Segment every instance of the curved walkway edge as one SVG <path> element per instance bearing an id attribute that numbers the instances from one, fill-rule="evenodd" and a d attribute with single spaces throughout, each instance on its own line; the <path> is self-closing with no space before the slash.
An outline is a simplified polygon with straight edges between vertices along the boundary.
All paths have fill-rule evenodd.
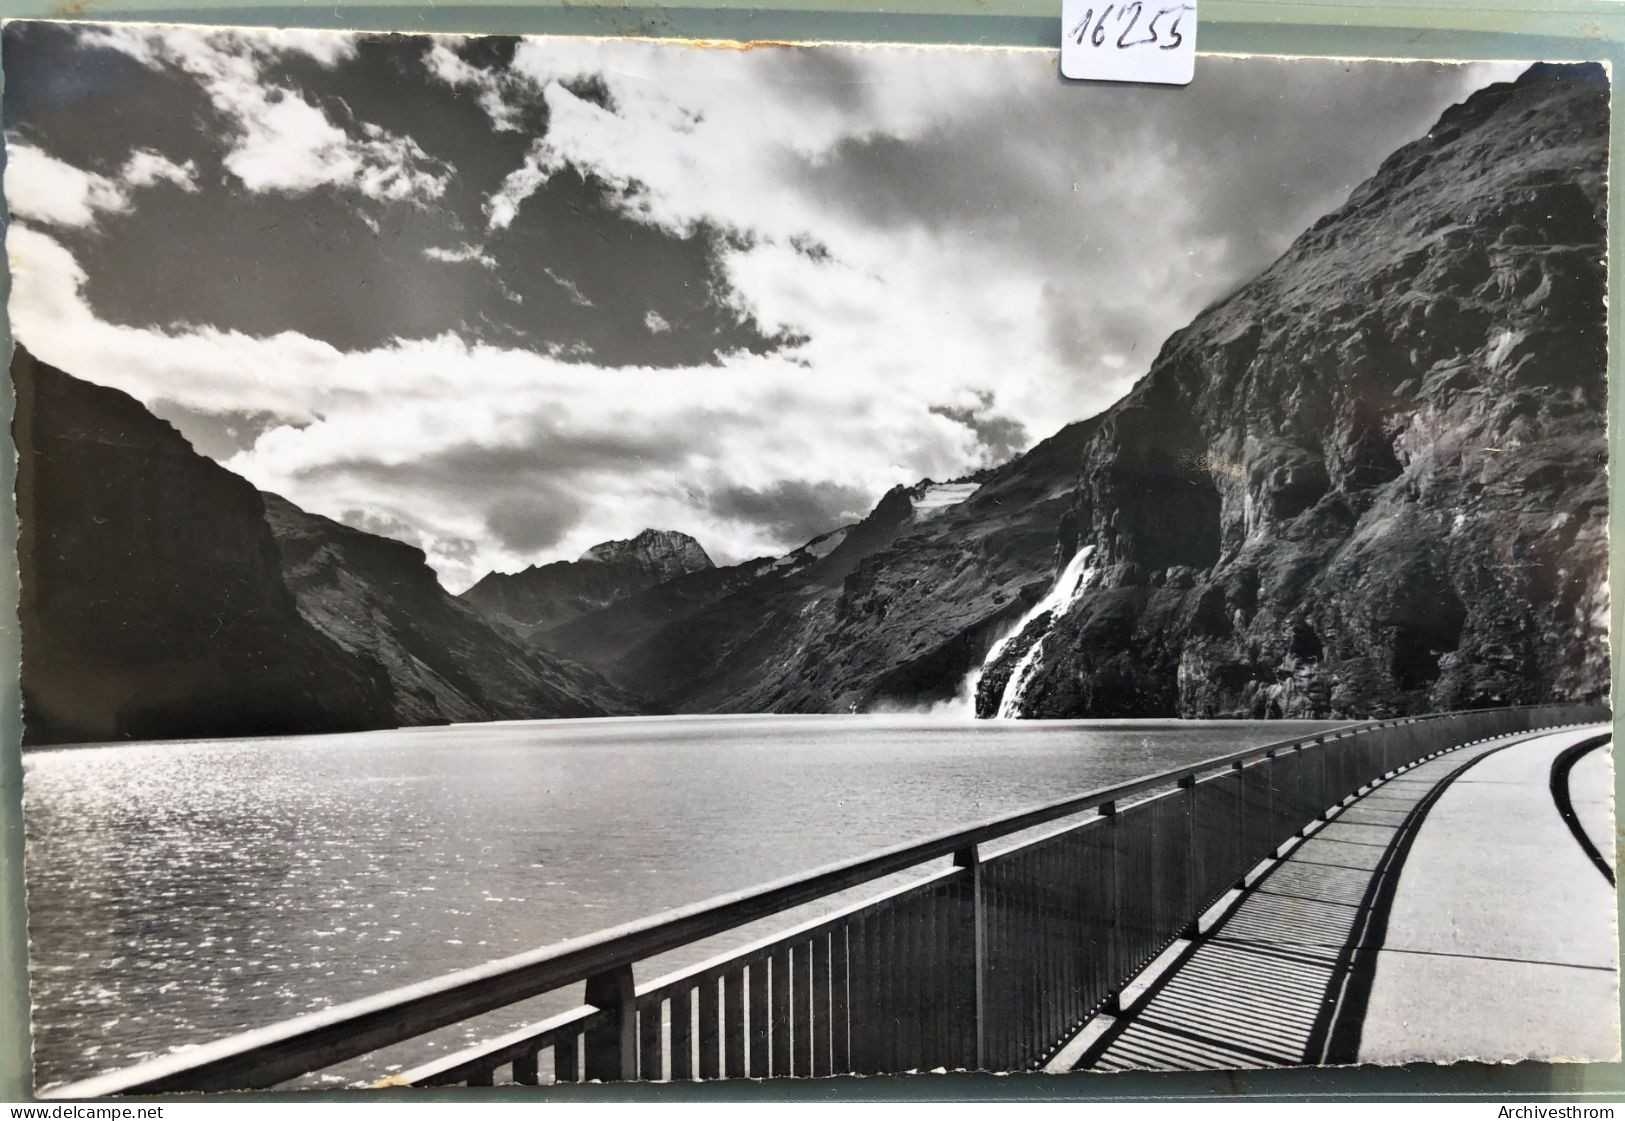
<path id="1" fill-rule="evenodd" d="M 1212 1069 L 1324 1063 L 1541 1059 L 1608 1060 L 1619 1054 L 1614 889 L 1576 839 L 1612 826 L 1606 725 L 1506 737 L 1467 745 L 1390 776 L 1293 843 L 1240 893 L 1204 916 L 1199 937 L 1169 950 L 1149 978 L 1126 993 L 1123 1015 L 1096 1018 L 1048 1069 Z M 1552 788 L 1559 770 L 1573 806 L 1566 822 Z"/>
<path id="2" fill-rule="evenodd" d="M 1399 881 L 1374 971 L 1357 1056 L 1360 1062 L 1389 1063 L 1433 1059 L 1611 1061 L 1619 1058 L 1618 965 L 1615 892 L 1564 819 L 1551 794 L 1554 763 L 1586 741 L 1583 733 L 1540 737 L 1484 758 L 1444 791 L 1420 828 Z M 1599 791 L 1569 790 L 1571 800 L 1607 800 L 1612 787 Z"/>

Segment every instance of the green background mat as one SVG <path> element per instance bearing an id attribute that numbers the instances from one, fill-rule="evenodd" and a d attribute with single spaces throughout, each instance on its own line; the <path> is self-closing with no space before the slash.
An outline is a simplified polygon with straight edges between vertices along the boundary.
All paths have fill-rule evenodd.
<path id="1" fill-rule="evenodd" d="M 1060 47 L 1060 0 L 783 0 L 768 9 L 746 0 L 698 0 L 642 5 L 544 0 L 509 5 L 443 0 L 419 6 L 332 1 L 274 5 L 228 0 L 192 7 L 99 0 L 0 0 L 3 18 L 129 20 L 422 32 L 546 33 L 726 39 L 829 40 Z M 1625 1064 L 1488 1066 L 1460 1063 L 1396 1068 L 1307 1068 L 1258 1072 L 1112 1075 L 944 1075 L 514 1089 L 409 1090 L 247 1094 L 257 1100 L 651 1101 L 1032 1100 L 1237 1099 L 1625 1099 Z M 1610 60 L 1616 82 L 1625 76 L 1625 0 L 1576 0 L 1544 4 L 1454 0 L 1418 5 L 1299 0 L 1201 0 L 1198 47 L 1205 52 L 1453 59 Z M 0 697 L 0 1098 L 23 1102 L 31 1097 L 19 743 L 20 707 L 14 668 Z M 0 564 L 0 664 L 17 666 L 14 463 L 9 441 L 1 458 Z M 1610 443 L 1615 466 L 1610 519 L 1615 540 L 1625 540 L 1617 465 L 1625 455 L 1619 394 L 1622 303 L 1616 288 L 1610 304 Z M 1625 242 L 1625 209 L 1618 189 L 1610 197 L 1610 252 L 1616 261 Z M 1201 96 L 1201 58 L 1193 86 L 1153 91 L 1148 96 Z M 1617 99 L 1611 122 L 1612 151 L 1619 153 L 1625 118 Z M 1625 590 L 1625 567 L 1618 552 L 1612 559 L 1611 587 Z M 1625 631 L 1625 594 L 1613 604 L 1613 634 Z M 0 421 L 9 433 L 11 394 L 0 399 Z M 1621 654 L 1615 640 L 1614 691 L 1620 694 Z M 1074 86 L 1082 113 L 1090 87 Z"/>

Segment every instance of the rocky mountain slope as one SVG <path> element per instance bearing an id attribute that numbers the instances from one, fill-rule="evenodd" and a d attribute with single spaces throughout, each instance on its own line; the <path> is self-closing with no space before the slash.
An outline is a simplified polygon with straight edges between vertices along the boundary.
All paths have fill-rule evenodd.
<path id="1" fill-rule="evenodd" d="M 1060 530 L 1061 559 L 1089 546 L 1094 577 L 1068 610 L 1008 645 L 982 679 L 979 710 L 987 714 L 1014 687 L 1022 715 L 1366 716 L 1607 694 L 1605 246 L 1608 86 L 1598 66 L 1536 66 L 1516 82 L 1489 87 L 1445 113 L 1429 135 L 1399 150 L 1336 212 L 1321 220 L 1266 272 L 1169 339 L 1145 379 L 1105 417 L 1078 461 L 1079 491 Z"/>
<path id="2" fill-rule="evenodd" d="M 399 724 L 416 724 L 529 718 L 638 714 L 648 707 L 583 666 L 526 647 L 443 589 L 421 550 L 407 544 L 370 534 L 304 511 L 277 495 L 263 494 L 267 518 L 279 550 L 283 574 L 306 621 L 343 649 L 383 668 L 394 688 L 394 711 Z"/>
<path id="3" fill-rule="evenodd" d="M 278 553 L 258 494 L 249 483 L 195 453 L 178 432 L 123 393 L 78 381 L 17 348 L 10 368 L 18 405 L 13 430 L 17 444 L 25 741 L 34 744 L 120 739 L 316 732 L 394 725 L 391 685 L 381 668 L 351 654 L 306 623 L 281 576 Z"/>
<path id="4" fill-rule="evenodd" d="M 1604 241 L 1607 87 L 1599 68 L 1536 66 L 1518 82 L 1492 86 L 1447 112 L 1429 135 L 1401 150 L 1265 272 L 1171 338 L 1134 392 L 1098 418 L 1069 426 L 1009 465 L 986 474 L 970 497 L 922 517 L 893 494 L 826 561 L 792 570 L 753 569 L 663 615 L 657 605 L 588 656 L 680 711 L 850 711 L 947 701 L 974 691 L 978 712 L 1037 716 L 1357 716 L 1605 694 L 1607 683 Z M 583 616 L 553 638 L 587 643 L 602 612 Z M 1082 547 L 1092 551 L 1056 600 L 1044 600 Z M 1018 634 L 1008 634 L 1036 604 L 1053 603 Z"/>
<path id="5" fill-rule="evenodd" d="M 588 612 L 604 608 L 631 595 L 674 578 L 711 569 L 714 565 L 698 541 L 684 533 L 646 529 L 631 539 L 605 542 L 586 550 L 576 562 L 559 561 L 513 573 L 489 573 L 462 595 L 464 602 L 487 617 L 527 636 L 546 632 Z"/>
<path id="6" fill-rule="evenodd" d="M 709 568 L 676 576 L 548 629 L 530 628 L 526 634 L 527 645 L 557 652 L 619 677 L 618 668 L 628 655 L 661 630 L 677 624 L 773 572 L 778 559 L 766 557 L 731 566 Z M 646 683 L 637 683 L 640 689 L 648 688 Z"/>
<path id="7" fill-rule="evenodd" d="M 312 733 L 455 721 L 647 712 L 647 706 L 584 667 L 522 646 L 442 590 L 419 550 L 306 513 L 197 454 L 179 433 L 122 392 L 82 382 L 35 359 L 19 346 L 11 364 L 16 392 L 25 740 L 35 744 L 121 739 Z"/>
<path id="8" fill-rule="evenodd" d="M 711 584 L 699 588 L 700 575 L 685 577 L 549 633 L 543 640 L 569 650 L 677 711 L 849 711 L 950 699 L 1004 628 L 1044 592 L 1052 578 L 1057 525 L 1071 505 L 1077 456 L 1096 422 L 1072 424 L 1013 462 L 954 486 L 927 481 L 888 493 L 865 520 L 817 540 L 784 557 L 716 571 Z"/>

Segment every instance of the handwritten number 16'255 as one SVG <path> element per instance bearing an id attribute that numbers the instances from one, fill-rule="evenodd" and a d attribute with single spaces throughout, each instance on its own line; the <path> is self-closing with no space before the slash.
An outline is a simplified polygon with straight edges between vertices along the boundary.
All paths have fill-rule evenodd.
<path id="1" fill-rule="evenodd" d="M 1101 47 L 1107 42 L 1107 21 L 1115 10 L 1117 15 L 1115 22 L 1120 30 L 1114 45 L 1119 49 L 1153 45 L 1162 50 L 1177 49 L 1184 41 L 1179 26 L 1186 13 L 1195 10 L 1190 4 L 1173 4 L 1156 10 L 1137 37 L 1133 37 L 1146 7 L 1139 0 L 1120 6 L 1107 4 L 1097 17 L 1094 8 L 1087 9 L 1082 18 L 1071 30 L 1070 35 L 1081 46 L 1087 37 L 1092 46 Z M 1159 28 L 1159 23 L 1171 16 L 1173 20 Z"/>

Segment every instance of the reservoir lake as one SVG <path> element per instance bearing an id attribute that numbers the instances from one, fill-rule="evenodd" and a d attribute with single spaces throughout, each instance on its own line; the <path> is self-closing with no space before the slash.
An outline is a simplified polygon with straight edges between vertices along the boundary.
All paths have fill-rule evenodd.
<path id="1" fill-rule="evenodd" d="M 847 858 L 1136 777 L 1338 725 L 1301 722 L 1029 721 L 867 716 L 709 716 L 515 722 L 298 737 L 137 743 L 34 750 L 24 754 L 28 892 L 36 1080 L 41 1086 L 71 1080 Z M 309 1076 L 304 1086 L 364 1083 L 580 1001 L 577 986 Z M 833 907 L 829 900 L 675 953 L 638 970 L 644 980 Z M 879 884 L 842 898 L 867 898 Z"/>

